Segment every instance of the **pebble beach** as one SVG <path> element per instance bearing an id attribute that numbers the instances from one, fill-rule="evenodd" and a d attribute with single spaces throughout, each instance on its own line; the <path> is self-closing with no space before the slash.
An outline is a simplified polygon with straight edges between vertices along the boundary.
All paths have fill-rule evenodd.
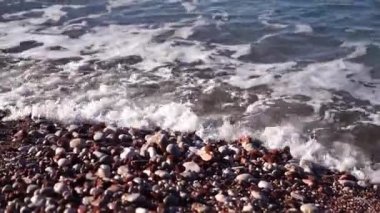
<path id="1" fill-rule="evenodd" d="M 144 129 L 124 128 L 107 125 L 103 123 L 86 123 L 65 125 L 42 119 L 25 118 L 14 121 L 1 121 L 0 126 L 0 212 L 63 212 L 67 213 L 82 212 L 259 212 L 380 212 L 380 190 L 378 186 L 356 178 L 347 172 L 333 171 L 308 161 L 300 161 L 292 157 L 288 147 L 272 150 L 263 146 L 261 141 L 243 135 L 237 141 L 221 141 L 203 140 L 194 133 L 169 131 L 158 129 Z"/>

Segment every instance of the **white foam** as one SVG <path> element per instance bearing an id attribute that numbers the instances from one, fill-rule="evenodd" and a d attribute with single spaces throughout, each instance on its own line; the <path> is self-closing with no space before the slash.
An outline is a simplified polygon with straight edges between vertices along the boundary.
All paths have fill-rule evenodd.
<path id="1" fill-rule="evenodd" d="M 315 162 L 330 168 L 342 171 L 352 171 L 357 177 L 362 179 L 369 178 L 373 181 L 377 181 L 375 177 L 371 176 L 374 171 L 369 168 L 371 162 L 363 152 L 359 151 L 360 149 L 352 145 L 342 142 L 337 141 L 332 143 L 329 148 L 324 146 L 314 139 L 307 138 L 303 138 L 298 129 L 289 124 L 284 124 L 283 126 L 267 127 L 261 136 L 266 145 L 272 148 L 282 148 L 286 146 L 289 146 L 293 156 L 301 160 L 307 160 Z M 367 173 L 367 174 L 358 171 L 359 168 Z"/>
<path id="2" fill-rule="evenodd" d="M 295 27 L 295 33 L 312 33 L 313 31 L 313 29 L 310 25 L 306 24 L 296 24 Z"/>

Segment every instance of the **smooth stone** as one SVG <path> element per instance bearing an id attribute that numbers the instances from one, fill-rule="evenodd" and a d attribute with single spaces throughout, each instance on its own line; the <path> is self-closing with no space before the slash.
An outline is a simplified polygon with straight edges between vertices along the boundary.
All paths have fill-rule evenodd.
<path id="1" fill-rule="evenodd" d="M 229 151 L 228 146 L 226 145 L 225 145 L 218 147 L 219 154 L 220 153 L 223 155 L 227 154 Z"/>
<path id="2" fill-rule="evenodd" d="M 34 191 L 38 189 L 38 185 L 32 184 L 28 185 L 28 186 L 26 190 L 26 193 L 29 194 L 33 193 Z"/>
<path id="3" fill-rule="evenodd" d="M 55 150 L 55 155 L 60 155 L 65 153 L 66 152 L 64 148 L 60 147 L 57 147 Z"/>
<path id="4" fill-rule="evenodd" d="M 183 163 L 184 168 L 185 166 L 185 171 L 187 172 L 191 172 L 198 173 L 202 170 L 201 169 L 198 164 L 192 161 L 191 162 L 187 162 Z"/>
<path id="5" fill-rule="evenodd" d="M 252 190 L 250 193 L 253 198 L 260 200 L 264 198 L 261 192 L 260 191 Z"/>
<path id="6" fill-rule="evenodd" d="M 75 148 L 81 148 L 85 146 L 84 140 L 80 138 L 74 138 L 76 139 L 72 139 L 70 142 L 70 148 L 74 149 Z"/>
<path id="7" fill-rule="evenodd" d="M 35 196 L 32 196 L 30 200 L 31 202 L 34 206 L 42 206 L 45 201 L 45 200 L 42 196 L 38 195 L 33 195 Z"/>
<path id="8" fill-rule="evenodd" d="M 221 193 L 217 193 L 219 194 L 215 195 L 215 198 L 218 202 L 225 203 L 227 202 L 227 197 Z"/>
<path id="9" fill-rule="evenodd" d="M 133 193 L 131 194 L 124 194 L 122 198 L 122 200 L 126 201 L 130 203 L 132 203 L 142 201 L 144 200 L 144 197 L 139 193 Z"/>
<path id="10" fill-rule="evenodd" d="M 97 171 L 97 175 L 102 178 L 107 178 L 111 177 L 111 169 L 109 165 L 103 164 L 101 165 L 100 166 Z"/>
<path id="11" fill-rule="evenodd" d="M 169 144 L 168 146 L 167 144 L 166 151 L 166 152 L 176 157 L 179 157 L 181 154 L 181 152 L 179 148 L 176 144 Z"/>
<path id="12" fill-rule="evenodd" d="M 94 141 L 101 141 L 102 140 L 104 136 L 103 132 L 98 132 L 100 131 L 96 132 L 95 133 L 93 137 Z"/>
<path id="13" fill-rule="evenodd" d="M 118 139 L 122 142 L 126 142 L 132 140 L 132 137 L 130 135 L 124 134 L 120 134 L 118 137 Z"/>
<path id="14" fill-rule="evenodd" d="M 167 144 L 167 138 L 166 134 L 161 132 L 158 132 L 153 135 L 149 135 L 145 137 L 147 143 L 152 144 L 157 144 L 161 149 L 165 149 Z"/>
<path id="15" fill-rule="evenodd" d="M 176 196 L 172 194 L 167 195 L 163 200 L 163 203 L 167 206 L 177 206 L 179 203 L 179 196 Z"/>
<path id="16" fill-rule="evenodd" d="M 129 170 L 128 166 L 120 166 L 117 170 L 117 174 L 118 174 L 123 177 L 126 177 L 130 176 Z"/>
<path id="17" fill-rule="evenodd" d="M 253 206 L 251 204 L 247 204 L 243 206 L 242 212 L 253 212 Z"/>
<path id="18" fill-rule="evenodd" d="M 161 170 L 157 170 L 153 173 L 156 175 L 160 177 L 161 178 L 169 178 L 170 176 L 170 175 L 167 171 Z"/>
<path id="19" fill-rule="evenodd" d="M 260 182 L 259 180 L 258 187 L 260 188 L 267 189 L 271 190 L 273 188 L 271 183 L 270 183 L 266 181 L 261 180 Z"/>
<path id="20" fill-rule="evenodd" d="M 235 180 L 240 183 L 245 182 L 249 182 L 253 180 L 254 180 L 253 176 L 247 173 L 243 173 L 245 174 L 241 174 L 236 177 Z"/>
<path id="21" fill-rule="evenodd" d="M 62 159 L 59 159 L 57 163 L 59 167 L 62 167 L 69 166 L 71 162 L 69 162 L 71 161 L 65 158 L 60 158 Z"/>
<path id="22" fill-rule="evenodd" d="M 150 210 L 141 207 L 137 207 L 139 208 L 136 208 L 135 213 L 148 213 L 149 211 Z"/>
<path id="23" fill-rule="evenodd" d="M 113 160 L 111 156 L 107 155 L 102 156 L 99 160 L 99 163 L 106 164 L 111 164 Z"/>
<path id="24" fill-rule="evenodd" d="M 302 195 L 296 192 L 291 192 L 290 194 L 292 198 L 302 201 L 306 198 Z"/>
<path id="25" fill-rule="evenodd" d="M 37 153 L 38 152 L 38 148 L 35 146 L 33 146 L 29 148 L 28 153 L 28 154 L 32 154 L 33 155 Z"/>
<path id="26" fill-rule="evenodd" d="M 301 205 L 300 209 L 302 212 L 303 213 L 315 213 L 319 210 L 318 209 L 316 205 L 311 203 L 307 203 L 309 204 L 305 204 Z"/>
<path id="27" fill-rule="evenodd" d="M 101 157 L 106 156 L 106 154 L 102 152 L 98 151 L 94 151 L 93 154 L 96 158 L 100 159 Z"/>
<path id="28" fill-rule="evenodd" d="M 206 150 L 206 147 L 202 147 L 198 152 L 198 154 L 204 162 L 205 161 L 209 161 L 213 159 L 213 153 Z"/>
<path id="29" fill-rule="evenodd" d="M 12 191 L 12 186 L 10 185 L 6 185 L 2 188 L 1 192 L 4 193 Z"/>
<path id="30" fill-rule="evenodd" d="M 66 129 L 70 132 L 71 132 L 75 131 L 79 129 L 79 126 L 74 124 L 72 124 Z"/>
<path id="31" fill-rule="evenodd" d="M 210 212 L 212 211 L 211 207 L 208 206 L 204 204 L 200 203 L 193 203 L 191 206 L 191 210 L 198 213 L 205 213 Z"/>
<path id="32" fill-rule="evenodd" d="M 156 157 L 157 156 L 157 152 L 155 148 L 153 147 L 149 147 L 147 150 L 148 153 L 150 158 L 152 159 Z"/>
<path id="33" fill-rule="evenodd" d="M 53 188 L 55 192 L 59 194 L 63 194 L 65 191 L 69 191 L 69 190 L 68 186 L 64 183 L 63 182 L 59 182 L 55 184 Z"/>
<path id="34" fill-rule="evenodd" d="M 133 158 L 137 154 L 133 148 L 126 147 L 128 148 L 124 148 L 123 152 L 120 155 L 120 157 L 122 160 L 129 159 Z"/>
<path id="35" fill-rule="evenodd" d="M 82 204 L 86 205 L 90 205 L 93 200 L 94 200 L 94 197 L 90 196 L 86 196 L 82 198 Z"/>
<path id="36" fill-rule="evenodd" d="M 54 168 L 52 167 L 46 167 L 45 169 L 45 173 L 46 172 L 50 174 L 53 174 L 54 170 Z"/>

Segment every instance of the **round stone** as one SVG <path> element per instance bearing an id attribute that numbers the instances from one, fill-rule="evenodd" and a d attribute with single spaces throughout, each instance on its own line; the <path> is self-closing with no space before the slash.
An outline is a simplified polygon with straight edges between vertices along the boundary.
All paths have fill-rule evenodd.
<path id="1" fill-rule="evenodd" d="M 94 141 L 101 141 L 102 140 L 104 136 L 103 132 L 98 132 L 100 131 L 96 132 L 95 133 L 93 137 Z"/>
<path id="2" fill-rule="evenodd" d="M 240 183 L 247 182 L 245 183 L 252 181 L 254 179 L 253 176 L 247 173 L 242 174 L 238 175 L 235 179 L 238 183 Z"/>
<path id="3" fill-rule="evenodd" d="M 61 147 L 57 147 L 55 150 L 55 154 L 57 155 L 61 155 L 65 153 L 65 149 Z"/>
<path id="4" fill-rule="evenodd" d="M 185 171 L 188 172 L 193 172 L 198 173 L 202 170 L 201 169 L 198 164 L 192 161 L 191 162 L 187 162 L 183 163 L 184 168 L 185 166 Z"/>
<path id="5" fill-rule="evenodd" d="M 179 157 L 181 154 L 181 152 L 179 148 L 176 144 L 169 144 L 166 148 L 166 152 L 176 157 Z"/>
<path id="6" fill-rule="evenodd" d="M 59 194 L 63 194 L 65 191 L 69 191 L 69 189 L 66 184 L 62 182 L 59 182 L 55 184 L 53 188 L 55 192 Z"/>
<path id="7" fill-rule="evenodd" d="M 267 189 L 269 190 L 273 188 L 272 187 L 271 183 L 270 183 L 266 181 L 261 180 L 258 184 L 259 189 L 260 188 Z"/>
<path id="8" fill-rule="evenodd" d="M 300 210 L 304 213 L 315 213 L 319 210 L 318 209 L 316 205 L 311 203 L 309 203 L 301 205 Z"/>
<path id="9" fill-rule="evenodd" d="M 72 139 L 70 142 L 70 148 L 74 149 L 75 148 L 80 148 L 84 147 L 85 144 L 83 139 L 79 138 L 74 138 L 76 139 Z"/>
<path id="10" fill-rule="evenodd" d="M 111 177 L 111 169 L 109 165 L 103 164 L 101 165 L 100 166 L 97 171 L 97 175 L 102 178 L 107 178 Z"/>
<path id="11" fill-rule="evenodd" d="M 60 158 L 62 159 L 59 159 L 57 163 L 59 167 L 65 167 L 70 165 L 70 160 L 69 160 L 65 158 Z"/>

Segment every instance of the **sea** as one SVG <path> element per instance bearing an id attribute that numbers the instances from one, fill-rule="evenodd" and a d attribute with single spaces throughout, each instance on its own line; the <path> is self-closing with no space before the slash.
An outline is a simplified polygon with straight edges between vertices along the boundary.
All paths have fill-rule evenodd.
<path id="1" fill-rule="evenodd" d="M 233 140 L 243 135 L 249 135 L 259 139 L 270 148 L 290 147 L 293 156 L 304 161 L 318 163 L 333 169 L 350 171 L 358 177 L 380 183 L 380 0 L 309 0 L 92 0 L 0 0 L 0 109 L 10 110 L 9 120 L 31 115 L 35 118 L 45 117 L 64 123 L 98 121 L 113 125 L 141 128 L 159 128 L 180 131 L 194 131 L 203 138 Z"/>

